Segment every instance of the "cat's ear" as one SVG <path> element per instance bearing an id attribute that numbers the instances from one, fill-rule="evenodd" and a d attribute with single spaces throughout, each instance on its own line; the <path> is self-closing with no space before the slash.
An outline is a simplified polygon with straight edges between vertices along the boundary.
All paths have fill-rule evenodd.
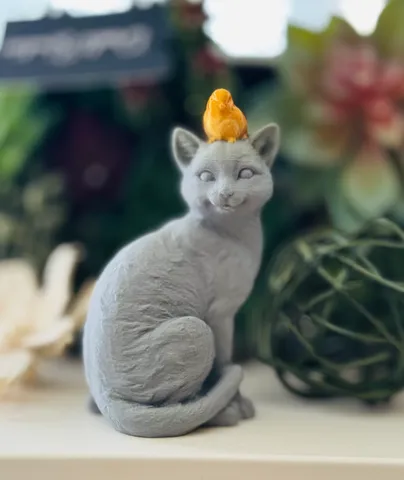
<path id="1" fill-rule="evenodd" d="M 180 127 L 174 129 L 172 134 L 171 143 L 172 153 L 174 158 L 180 169 L 186 168 L 191 162 L 202 142 L 198 137 L 189 131 Z"/>
<path id="2" fill-rule="evenodd" d="M 254 148 L 268 167 L 271 168 L 274 162 L 276 156 L 278 152 L 280 143 L 280 129 L 278 125 L 274 123 L 271 123 L 262 128 L 252 136 L 251 143 Z"/>

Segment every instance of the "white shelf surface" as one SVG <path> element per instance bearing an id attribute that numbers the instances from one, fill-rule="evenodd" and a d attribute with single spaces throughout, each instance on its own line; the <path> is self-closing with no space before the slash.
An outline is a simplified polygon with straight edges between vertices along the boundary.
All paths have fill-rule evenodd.
<path id="1" fill-rule="evenodd" d="M 102 417 L 90 414 L 86 408 L 87 392 L 80 363 L 75 361 L 53 363 L 42 370 L 42 383 L 35 388 L 16 394 L 0 403 L 0 479 L 61 480 L 90 480 L 93 476 L 98 480 L 170 479 L 181 480 L 242 480 L 302 480 L 404 480 L 404 395 L 397 396 L 392 405 L 384 409 L 368 409 L 353 401 L 313 402 L 293 397 L 279 384 L 268 367 L 255 363 L 246 366 L 243 392 L 255 401 L 257 412 L 256 418 L 231 428 L 205 429 L 183 437 L 167 439 L 144 439 L 125 436 L 116 432 Z"/>

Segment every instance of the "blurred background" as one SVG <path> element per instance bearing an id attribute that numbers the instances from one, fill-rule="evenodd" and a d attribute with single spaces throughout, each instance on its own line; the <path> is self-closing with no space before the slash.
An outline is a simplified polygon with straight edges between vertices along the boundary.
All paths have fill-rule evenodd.
<path id="1" fill-rule="evenodd" d="M 261 273 L 254 293 L 237 319 L 236 356 L 243 358 L 256 356 L 262 336 L 257 329 L 257 322 L 269 322 L 263 311 L 269 301 L 268 270 L 278 249 L 301 235 L 326 228 L 350 238 L 380 216 L 389 218 L 399 230 L 404 221 L 403 177 L 404 173 L 404 2 L 400 0 L 225 0 L 186 1 L 106 0 L 5 0 L 0 7 L 0 256 L 4 259 L 19 257 L 31 261 L 39 277 L 51 252 L 60 244 L 79 243 L 86 251 L 74 277 L 75 292 L 98 275 L 103 266 L 122 245 L 185 211 L 178 190 L 178 174 L 169 156 L 169 135 L 174 126 L 181 125 L 202 133 L 201 117 L 210 93 L 217 87 L 227 88 L 248 117 L 250 132 L 273 120 L 282 125 L 282 150 L 274 168 L 275 194 L 263 216 L 266 246 Z M 391 258 L 393 279 L 402 283 L 403 256 Z M 295 337 L 278 352 L 297 351 Z M 344 345 L 345 352 L 358 352 L 357 344 Z M 334 352 L 340 343 L 320 343 Z M 79 353 L 79 339 L 71 347 L 71 353 Z M 364 252 L 349 252 L 355 259 L 364 257 Z M 376 234 L 368 231 L 367 238 L 374 239 Z"/>

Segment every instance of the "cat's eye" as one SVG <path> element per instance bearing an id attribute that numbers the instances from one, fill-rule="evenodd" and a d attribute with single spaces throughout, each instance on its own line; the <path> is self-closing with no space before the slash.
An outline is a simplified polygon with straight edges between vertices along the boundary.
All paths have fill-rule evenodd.
<path id="1" fill-rule="evenodd" d="M 207 171 L 202 171 L 199 175 L 199 179 L 204 182 L 210 182 L 215 180 L 214 176 L 211 172 Z"/>
<path id="2" fill-rule="evenodd" d="M 238 178 L 245 179 L 249 179 L 253 177 L 254 173 L 252 169 L 248 168 L 243 168 L 239 173 Z"/>

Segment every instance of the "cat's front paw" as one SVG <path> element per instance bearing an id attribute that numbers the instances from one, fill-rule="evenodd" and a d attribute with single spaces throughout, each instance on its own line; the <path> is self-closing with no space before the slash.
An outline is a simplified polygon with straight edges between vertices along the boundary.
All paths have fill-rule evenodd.
<path id="1" fill-rule="evenodd" d="M 241 419 L 239 407 L 233 400 L 226 408 L 221 411 L 212 419 L 207 423 L 207 426 L 223 427 L 234 426 L 238 424 Z"/>
<path id="2" fill-rule="evenodd" d="M 254 417 L 255 415 L 255 408 L 251 400 L 243 396 L 242 396 L 239 392 L 234 400 L 237 403 L 241 418 L 244 419 L 249 419 Z"/>
<path id="3" fill-rule="evenodd" d="M 207 426 L 232 426 L 237 425 L 239 421 L 249 419 L 255 417 L 255 409 L 253 403 L 247 398 L 238 393 L 227 407 L 221 411 L 212 419 L 208 422 Z"/>

